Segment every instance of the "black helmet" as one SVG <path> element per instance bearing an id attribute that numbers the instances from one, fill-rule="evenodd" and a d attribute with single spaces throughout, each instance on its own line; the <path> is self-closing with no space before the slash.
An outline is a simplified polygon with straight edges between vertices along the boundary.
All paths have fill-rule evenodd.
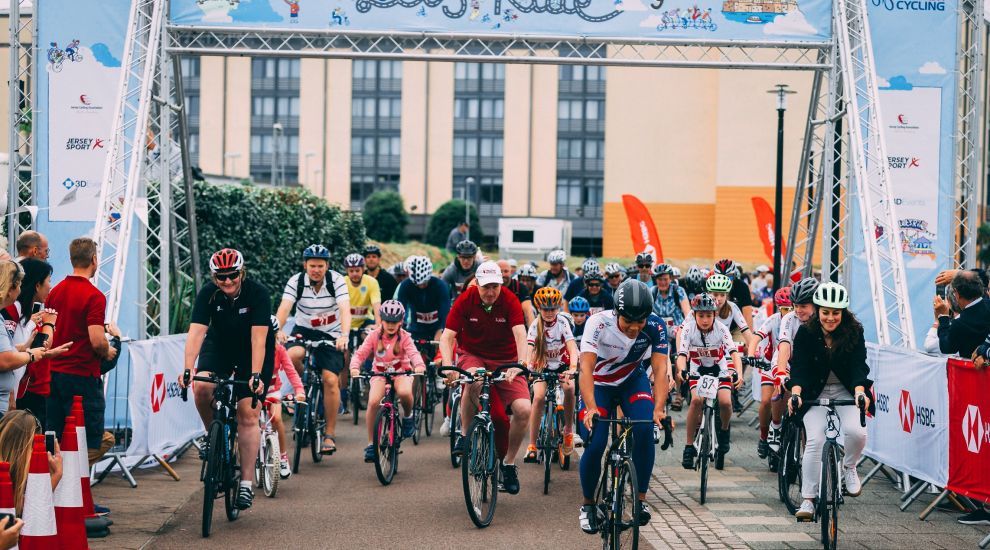
<path id="1" fill-rule="evenodd" d="M 372 244 L 368 244 L 363 248 L 362 255 L 366 256 L 370 254 L 372 255 L 376 255 L 380 257 L 382 255 L 380 247 L 376 245 Z"/>
<path id="2" fill-rule="evenodd" d="M 791 302 L 794 304 L 809 304 L 813 303 L 813 298 L 816 290 L 820 282 L 813 277 L 805 277 L 791 286 Z"/>
<path id="3" fill-rule="evenodd" d="M 636 280 L 627 280 L 621 284 L 615 293 L 614 298 L 616 315 L 624 317 L 629 320 L 634 321 L 641 321 L 647 318 L 653 311 L 653 302 L 651 293 L 648 286 L 643 282 Z"/>
<path id="4" fill-rule="evenodd" d="M 478 248 L 476 244 L 469 240 L 465 240 L 458 243 L 455 248 L 457 255 L 462 256 L 474 256 L 477 254 Z"/>

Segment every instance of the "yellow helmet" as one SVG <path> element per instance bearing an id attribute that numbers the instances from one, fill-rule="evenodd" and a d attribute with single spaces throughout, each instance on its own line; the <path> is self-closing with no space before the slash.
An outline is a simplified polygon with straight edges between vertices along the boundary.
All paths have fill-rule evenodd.
<path id="1" fill-rule="evenodd" d="M 552 309 L 561 307 L 562 297 L 560 291 L 552 287 L 544 287 L 536 291 L 533 298 L 533 302 L 536 307 L 540 309 Z"/>

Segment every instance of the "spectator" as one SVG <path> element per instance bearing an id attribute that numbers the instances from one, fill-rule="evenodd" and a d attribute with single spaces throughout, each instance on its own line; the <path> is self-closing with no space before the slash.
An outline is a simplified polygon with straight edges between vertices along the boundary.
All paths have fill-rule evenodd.
<path id="1" fill-rule="evenodd" d="M 382 268 L 380 263 L 381 257 L 381 250 L 377 245 L 369 244 L 364 247 L 363 254 L 365 261 L 365 273 L 376 280 L 379 284 L 381 293 L 382 301 L 390 300 L 394 298 L 398 284 L 395 277 Z"/>
<path id="2" fill-rule="evenodd" d="M 16 242 L 16 250 L 18 257 L 14 261 L 19 261 L 25 258 L 32 258 L 47 261 L 49 254 L 49 247 L 47 238 L 39 232 L 29 230 L 20 234 Z"/>
<path id="3" fill-rule="evenodd" d="M 22 515 L 26 488 L 35 435 L 42 433 L 40 425 L 35 417 L 26 411 L 12 411 L 0 420 L 0 460 L 10 463 L 10 473 L 14 491 L 15 510 L 18 516 Z M 55 454 L 49 453 L 48 457 L 52 489 L 55 489 L 62 477 L 62 458 L 56 441 Z"/>
<path id="4" fill-rule="evenodd" d="M 101 360 L 115 358 L 117 353 L 106 337 L 105 320 L 106 298 L 90 281 L 98 269 L 96 242 L 88 238 L 77 238 L 70 243 L 69 253 L 73 272 L 51 290 L 47 305 L 60 313 L 56 325 L 52 347 L 68 347 L 67 352 L 51 361 L 50 393 L 46 402 L 47 428 L 60 434 L 63 430 L 65 417 L 71 413 L 73 398 L 79 394 L 82 398 L 90 463 L 107 453 L 114 443 L 113 435 L 104 431 L 105 400 L 101 378 Z"/>
<path id="5" fill-rule="evenodd" d="M 457 244 L 468 239 L 469 224 L 465 221 L 460 221 L 456 228 L 453 228 L 449 234 L 445 247 L 449 252 L 456 253 L 457 251 Z"/>
<path id="6" fill-rule="evenodd" d="M 936 294 L 934 301 L 934 313 L 938 323 L 939 352 L 947 354 L 958 353 L 961 357 L 970 358 L 974 351 L 984 340 L 990 330 L 990 301 L 983 299 L 986 294 L 986 286 L 977 273 L 970 271 L 959 271 L 952 277 L 950 290 L 958 306 L 959 316 L 955 319 L 951 319 L 949 302 Z"/>
<path id="7" fill-rule="evenodd" d="M 756 272 L 750 284 L 751 293 L 755 296 L 760 296 L 762 291 L 768 286 L 772 286 L 772 284 L 768 283 L 767 276 L 769 272 L 768 266 L 764 265 L 760 265 L 756 267 Z"/>
<path id="8" fill-rule="evenodd" d="M 25 274 L 21 286 L 21 292 L 15 303 L 1 312 L 6 322 L 14 326 L 14 343 L 20 351 L 27 347 L 50 347 L 58 314 L 52 309 L 39 309 L 36 313 L 34 305 L 41 306 L 46 301 L 51 289 L 52 266 L 46 262 L 26 257 L 20 263 Z M 50 370 L 49 359 L 43 359 L 29 364 L 20 379 L 15 404 L 18 409 L 30 410 L 39 420 L 44 429 L 46 423 L 46 410 L 45 401 L 49 393 Z"/>
<path id="9" fill-rule="evenodd" d="M 457 244 L 455 248 L 457 255 L 453 262 L 444 270 L 441 278 L 447 284 L 450 289 L 452 300 L 456 298 L 466 287 L 469 282 L 469 277 L 472 277 L 479 264 L 477 259 L 478 251 L 478 247 L 472 241 L 464 240 Z"/>

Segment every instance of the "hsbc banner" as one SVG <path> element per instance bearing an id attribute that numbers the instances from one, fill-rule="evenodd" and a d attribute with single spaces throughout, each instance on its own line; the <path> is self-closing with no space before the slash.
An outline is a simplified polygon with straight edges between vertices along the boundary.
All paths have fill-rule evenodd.
<path id="1" fill-rule="evenodd" d="M 183 369 L 186 334 L 176 335 L 129 343 L 132 372 L 129 403 L 133 428 L 133 440 L 126 454 L 138 456 L 163 453 L 204 433 L 204 429 L 192 399 L 183 402 L 178 382 Z"/>
<path id="2" fill-rule="evenodd" d="M 878 347 L 868 343 L 868 360 L 874 385 L 874 396 L 876 404 L 876 415 L 869 421 L 866 455 L 893 468 L 943 488 L 949 480 L 949 459 L 945 450 L 949 448 L 949 398 L 945 359 L 899 348 Z"/>
<path id="3" fill-rule="evenodd" d="M 952 397 L 949 410 L 949 478 L 946 488 L 956 493 L 990 503 L 990 394 L 987 390 L 990 386 L 990 374 L 986 369 L 976 370 L 970 361 L 958 359 L 948 359 L 948 384 Z"/>

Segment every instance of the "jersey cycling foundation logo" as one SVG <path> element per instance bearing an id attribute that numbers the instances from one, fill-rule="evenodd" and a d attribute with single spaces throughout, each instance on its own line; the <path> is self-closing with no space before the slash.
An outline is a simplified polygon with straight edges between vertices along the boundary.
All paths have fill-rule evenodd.
<path id="1" fill-rule="evenodd" d="M 979 454 L 982 445 L 987 432 L 978 406 L 974 405 L 968 405 L 962 421 L 962 431 L 968 451 L 972 453 Z"/>

